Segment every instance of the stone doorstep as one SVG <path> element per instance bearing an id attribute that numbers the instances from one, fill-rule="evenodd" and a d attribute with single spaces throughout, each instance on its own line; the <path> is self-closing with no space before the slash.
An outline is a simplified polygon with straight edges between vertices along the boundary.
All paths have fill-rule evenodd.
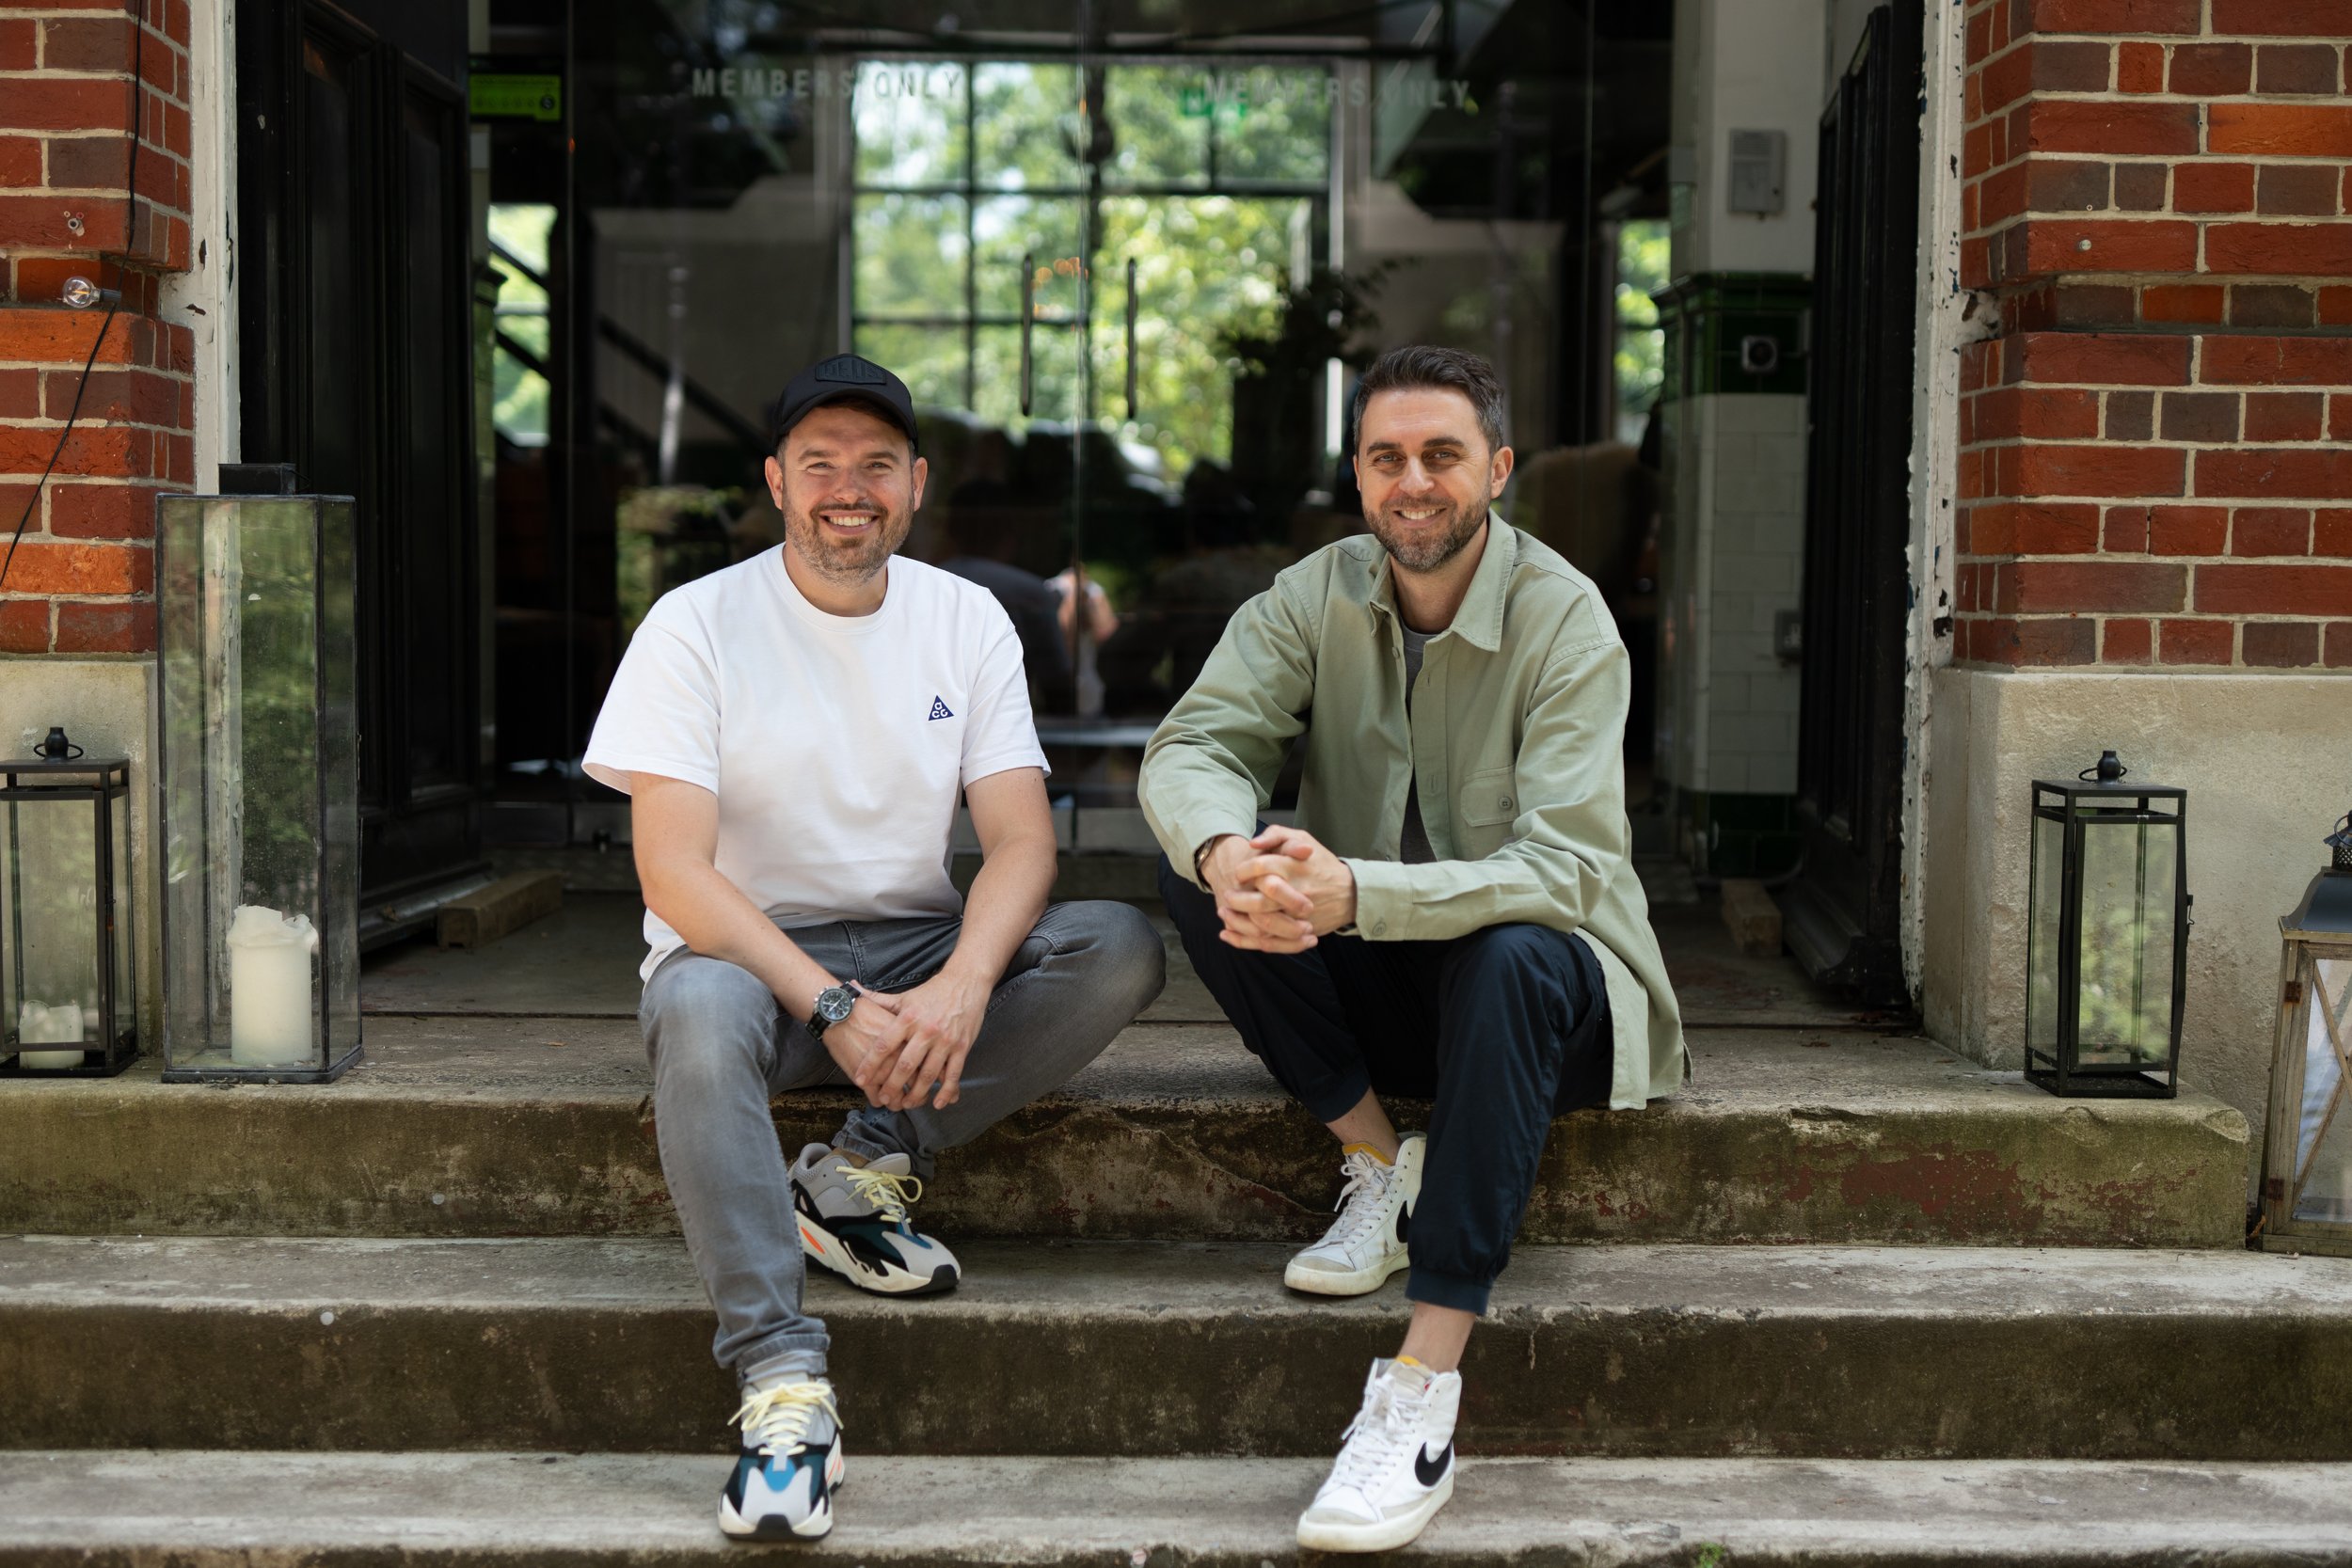
<path id="1" fill-rule="evenodd" d="M 2249 1132 L 2239 1112 L 2194 1093 L 2170 1101 L 2062 1101 L 1918 1039 L 1848 1030 L 1708 1030 L 1692 1035 L 1697 1077 L 1680 1095 L 1637 1113 L 1579 1113 L 1557 1123 L 1520 1236 L 1528 1242 L 1786 1242 L 2238 1247 L 2243 1239 Z M 165 1086 L 151 1057 L 119 1080 L 0 1083 L 0 1117 L 13 1148 L 0 1173 L 0 1230 L 82 1234 L 363 1235 L 675 1234 L 654 1144 L 646 1068 L 633 1022 L 607 1019 L 382 1018 L 367 1022 L 367 1059 L 337 1085 Z M 1282 1094 L 1228 1025 L 1151 1024 L 1134 1026 L 1070 1085 L 944 1158 L 920 1212 L 944 1235 L 1298 1241 L 1321 1232 L 1339 1182 L 1329 1137 Z M 780 1096 L 775 1117 L 787 1148 L 830 1138 L 851 1101 L 846 1090 Z M 1399 1122 L 1415 1126 L 1427 1108 L 1399 1101 Z"/>
<path id="2" fill-rule="evenodd" d="M 1835 1565 L 2144 1564 L 2252 1560 L 2344 1561 L 2352 1533 L 2352 1466 L 1967 1462 L 1495 1460 L 1465 1457 L 1454 1498 L 1415 1544 L 1412 1560 L 1463 1565 L 1509 1560 L 1623 1565 L 1721 1563 Z M 570 1568 L 677 1568 L 743 1562 L 744 1548 L 719 1536 L 712 1516 L 725 1461 L 707 1455 L 190 1453 L 161 1465 L 151 1451 L 0 1453 L 0 1568 L 96 1562 L 132 1568 L 376 1568 L 389 1561 L 535 1563 Z M 828 1541 L 788 1550 L 823 1560 L 894 1566 L 976 1562 L 1094 1568 L 1112 1562 L 1221 1568 L 1298 1563 L 1293 1522 L 1326 1470 L 1325 1459 L 869 1458 L 851 1446 L 837 1526 Z"/>
<path id="3" fill-rule="evenodd" d="M 2196 1252 L 1916 1248 L 1520 1247 L 1466 1363 L 1465 1444 L 1492 1454 L 2272 1460 L 2352 1460 L 2352 1260 Z M 645 1239 L 441 1242 L 12 1239 L 0 1251 L 0 1448 L 87 1447 L 712 1450 L 724 1444 L 733 1388 L 709 1361 L 712 1320 L 680 1243 Z M 1284 1245 L 992 1242 L 964 1248 L 965 1286 L 941 1299 L 879 1299 L 820 1275 L 807 1304 L 829 1322 L 844 1417 L 861 1452 L 1326 1455 L 1355 1408 L 1366 1365 L 1393 1350 L 1406 1312 L 1402 1280 L 1355 1301 L 1295 1296 L 1279 1286 Z"/>

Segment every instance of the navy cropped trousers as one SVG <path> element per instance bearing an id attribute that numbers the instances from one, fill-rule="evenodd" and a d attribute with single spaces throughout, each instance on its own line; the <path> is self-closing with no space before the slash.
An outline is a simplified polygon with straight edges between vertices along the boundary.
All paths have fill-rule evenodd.
<path id="1" fill-rule="evenodd" d="M 1448 941 L 1384 942 L 1327 934 L 1300 955 L 1260 954 L 1225 945 L 1214 899 L 1174 873 L 1164 856 L 1158 871 L 1161 893 L 1194 967 L 1249 1048 L 1311 1115 L 1328 1123 L 1372 1092 L 1433 1100 L 1420 1195 L 1408 1226 L 1408 1298 L 1482 1314 L 1523 1217 L 1553 1117 L 1608 1101 L 1614 1055 L 1611 1017 L 1601 965 L 1583 938 L 1532 924 L 1502 924 Z"/>

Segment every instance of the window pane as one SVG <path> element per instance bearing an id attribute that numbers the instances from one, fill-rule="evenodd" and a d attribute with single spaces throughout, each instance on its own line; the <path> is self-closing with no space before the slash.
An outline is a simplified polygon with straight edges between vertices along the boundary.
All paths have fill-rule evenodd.
<path id="1" fill-rule="evenodd" d="M 1075 144 L 1079 127 L 1079 93 L 1075 70 L 1072 67 L 1017 62 L 981 64 L 973 71 L 977 183 L 999 189 L 1075 186 L 1081 178 Z"/>
<path id="2" fill-rule="evenodd" d="M 1200 459 L 1226 462 L 1232 451 L 1232 397 L 1228 336 L 1270 336 L 1279 330 L 1286 277 L 1294 262 L 1294 231 L 1307 216 L 1304 198 L 1123 198 L 1103 201 L 1104 242 L 1098 258 L 1103 289 L 1094 309 L 1098 409 L 1106 419 L 1125 417 L 1125 261 L 1136 260 L 1138 416 L 1128 434 L 1159 451 L 1166 474 L 1177 481 Z"/>
<path id="3" fill-rule="evenodd" d="M 1218 80 L 1213 121 L 1220 180 L 1296 182 L 1320 186 L 1327 178 L 1331 115 L 1327 95 L 1327 71 L 1257 68 L 1246 71 L 1222 73 Z"/>
<path id="4" fill-rule="evenodd" d="M 965 312 L 965 274 L 967 252 L 964 200 L 961 197 L 896 195 L 859 196 L 855 206 L 853 312 L 860 316 L 961 317 Z"/>
<path id="5" fill-rule="evenodd" d="M 1073 326 L 1040 324 L 1032 338 L 1033 375 L 1032 420 L 1053 422 L 1062 431 L 1058 460 L 1048 456 L 1049 442 L 1031 441 L 1025 449 L 1024 478 L 1052 494 L 1067 493 L 1068 429 L 1076 417 L 1078 403 L 1076 331 Z M 1025 427 L 1020 412 L 1020 332 L 1012 326 L 985 326 L 977 332 L 974 410 L 987 423 L 1015 430 Z"/>
<path id="6" fill-rule="evenodd" d="M 1104 167 L 1104 182 L 1112 186 L 1188 184 L 1204 186 L 1208 179 L 1209 74 L 1190 68 L 1114 68 L 1107 76 L 1107 95 L 1114 137 L 1113 152 Z"/>
<path id="7" fill-rule="evenodd" d="M 854 330 L 855 352 L 896 372 L 907 385 L 918 407 L 966 407 L 966 338 L 961 328 L 928 328 L 862 321 Z"/>
<path id="8" fill-rule="evenodd" d="M 976 203 L 974 222 L 977 257 L 976 289 L 978 313 L 1018 319 L 1021 307 L 1021 268 L 1025 254 L 1034 268 L 1033 309 L 1041 317 L 1074 318 L 1078 309 L 1079 208 L 1075 200 L 1017 197 L 988 197 Z"/>
<path id="9" fill-rule="evenodd" d="M 898 187 L 961 183 L 968 153 L 964 97 L 969 84 L 965 68 L 953 62 L 867 61 L 860 66 L 853 103 L 857 182 L 863 185 Z"/>

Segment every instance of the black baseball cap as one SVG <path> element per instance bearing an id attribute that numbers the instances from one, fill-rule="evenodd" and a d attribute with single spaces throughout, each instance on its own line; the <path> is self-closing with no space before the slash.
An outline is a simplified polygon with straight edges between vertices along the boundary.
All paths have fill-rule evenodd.
<path id="1" fill-rule="evenodd" d="M 771 422 L 771 450 L 780 447 L 786 436 L 807 414 L 819 406 L 841 402 L 863 403 L 901 427 L 913 447 L 920 447 L 912 395 L 902 380 L 886 369 L 855 354 L 843 354 L 818 362 L 795 374 L 777 398 Z"/>

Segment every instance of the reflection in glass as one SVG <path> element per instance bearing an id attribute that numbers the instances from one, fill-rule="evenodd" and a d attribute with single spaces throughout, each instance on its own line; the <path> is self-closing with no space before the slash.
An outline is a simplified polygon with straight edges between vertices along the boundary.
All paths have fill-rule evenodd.
<path id="1" fill-rule="evenodd" d="M 1078 72 L 1071 66 L 1023 62 L 987 62 L 973 70 L 975 179 L 983 186 L 999 190 L 1074 187 L 1082 180 Z"/>
<path id="2" fill-rule="evenodd" d="M 856 177 L 861 185 L 898 187 L 959 184 L 966 179 L 970 139 L 966 97 L 969 87 L 969 67 L 955 61 L 867 61 L 859 67 L 853 106 Z"/>
<path id="3" fill-rule="evenodd" d="M 966 202 L 961 196 L 868 193 L 856 198 L 854 225 L 856 309 L 860 318 L 893 316 L 932 319 L 962 315 L 970 239 Z"/>
<path id="4" fill-rule="evenodd" d="M 2307 964 L 2304 995 L 2307 1026 L 2297 1133 L 2293 1216 L 2296 1219 L 2352 1225 L 2352 1114 L 2346 1113 L 2347 1082 L 2344 1062 L 2352 1053 L 2352 955 L 2315 958 Z"/>

